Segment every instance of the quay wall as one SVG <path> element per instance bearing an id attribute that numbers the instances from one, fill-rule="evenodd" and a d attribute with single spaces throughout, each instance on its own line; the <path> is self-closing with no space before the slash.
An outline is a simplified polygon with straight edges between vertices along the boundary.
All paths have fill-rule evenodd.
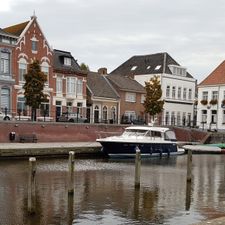
<path id="1" fill-rule="evenodd" d="M 29 134 L 36 134 L 38 142 L 86 142 L 95 141 L 96 138 L 109 136 L 121 134 L 126 126 L 125 125 L 105 124 L 83 124 L 65 123 L 43 122 L 30 122 L 0 121 L 0 143 L 8 143 L 12 142 L 9 137 L 10 132 L 15 132 L 15 138 L 14 142 L 19 142 L 19 136 Z M 208 133 L 200 130 L 182 128 L 178 128 L 174 127 L 173 130 L 175 131 L 178 141 L 189 142 L 198 142 L 202 140 Z"/>

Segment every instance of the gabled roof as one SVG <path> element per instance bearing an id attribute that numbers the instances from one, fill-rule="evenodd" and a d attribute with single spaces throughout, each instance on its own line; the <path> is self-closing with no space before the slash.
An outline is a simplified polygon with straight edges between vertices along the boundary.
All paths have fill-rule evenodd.
<path id="1" fill-rule="evenodd" d="M 120 90 L 124 91 L 137 92 L 141 93 L 145 93 L 145 88 L 139 83 L 135 80 L 131 78 L 126 76 L 122 76 L 118 74 L 111 74 L 113 75 L 108 75 L 107 78 L 111 82 L 115 84 Z"/>
<path id="2" fill-rule="evenodd" d="M 11 34 L 7 32 L 0 28 L 0 35 L 2 36 L 11 37 L 17 39 L 18 37 Z"/>
<path id="3" fill-rule="evenodd" d="M 157 54 L 143 55 L 133 56 L 110 73 L 111 74 L 120 74 L 128 76 L 140 75 L 149 74 L 158 74 L 163 73 L 172 74 L 171 70 L 169 69 L 169 65 L 173 65 L 180 66 L 168 53 L 155 53 Z M 192 77 L 188 72 L 186 76 L 192 78 Z"/>
<path id="4" fill-rule="evenodd" d="M 59 50 L 54 49 L 53 56 L 54 54 L 53 61 L 53 67 L 54 71 L 58 71 L 64 73 L 81 73 L 86 74 L 86 72 L 82 71 L 79 65 L 70 52 Z M 64 62 L 64 58 L 71 58 L 71 66 L 65 65 Z"/>
<path id="5" fill-rule="evenodd" d="M 199 85 L 199 86 L 204 85 L 210 85 L 225 84 L 225 61 L 223 61 L 217 68 L 202 81 Z"/>
<path id="6" fill-rule="evenodd" d="M 26 27 L 30 21 L 27 21 L 25 22 L 11 26 L 4 28 L 3 30 L 8 33 L 12 34 L 16 36 L 20 36 L 23 31 Z"/>
<path id="7" fill-rule="evenodd" d="M 115 90 L 112 86 L 107 79 L 105 75 L 102 75 L 98 73 L 94 72 L 88 72 L 87 79 L 87 86 L 88 88 L 95 97 L 99 97 L 115 99 L 119 99 L 119 96 Z"/>

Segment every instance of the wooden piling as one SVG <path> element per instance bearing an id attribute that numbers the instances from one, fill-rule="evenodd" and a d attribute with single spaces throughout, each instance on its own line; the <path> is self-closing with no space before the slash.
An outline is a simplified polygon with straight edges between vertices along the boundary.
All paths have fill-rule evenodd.
<path id="1" fill-rule="evenodd" d="M 192 150 L 188 149 L 187 164 L 187 181 L 190 182 L 191 182 L 192 178 Z"/>
<path id="2" fill-rule="evenodd" d="M 136 148 L 136 152 L 135 167 L 135 188 L 140 188 L 140 177 L 141 173 L 140 175 L 141 163 L 141 153 L 139 148 L 137 146 Z"/>
<path id="3" fill-rule="evenodd" d="M 68 179 L 69 177 L 68 182 L 68 194 L 73 194 L 74 192 L 74 151 L 70 151 L 69 154 L 69 172 Z"/>
<path id="4" fill-rule="evenodd" d="M 36 177 L 35 179 L 36 171 L 36 158 L 34 157 L 30 157 L 29 160 L 29 169 L 28 186 L 28 213 L 30 214 L 34 214 L 36 210 L 36 193 L 35 189 Z"/>

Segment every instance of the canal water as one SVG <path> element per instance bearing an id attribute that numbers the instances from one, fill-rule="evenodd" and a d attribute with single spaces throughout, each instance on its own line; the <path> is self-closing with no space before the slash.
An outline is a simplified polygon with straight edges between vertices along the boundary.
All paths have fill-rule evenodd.
<path id="1" fill-rule="evenodd" d="M 182 156 L 159 159 L 154 158 L 142 160 L 141 171 L 141 188 L 135 190 L 134 185 L 134 178 L 135 168 L 134 160 L 76 160 L 75 165 L 75 190 L 74 197 L 68 197 L 67 190 L 67 183 L 68 159 L 38 159 L 36 177 L 37 209 L 36 214 L 31 216 L 27 214 L 27 192 L 28 170 L 28 160 L 0 160 L 0 224 L 5 225 L 42 225 L 86 224 L 84 225 L 105 224 L 110 225 L 129 224 L 133 225 L 142 224 L 188 225 L 196 222 L 221 216 L 225 216 L 225 155 L 193 155 L 193 180 L 190 185 L 186 185 L 187 154 Z"/>

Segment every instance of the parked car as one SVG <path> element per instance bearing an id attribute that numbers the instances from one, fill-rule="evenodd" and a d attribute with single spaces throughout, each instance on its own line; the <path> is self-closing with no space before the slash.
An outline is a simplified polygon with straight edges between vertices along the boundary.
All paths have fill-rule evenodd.
<path id="1" fill-rule="evenodd" d="M 11 120 L 11 115 L 9 114 L 6 115 L 4 112 L 0 111 L 0 120 Z"/>
<path id="2" fill-rule="evenodd" d="M 87 118 L 83 117 L 79 114 L 75 113 L 62 113 L 62 114 L 58 119 L 59 122 L 68 122 L 79 123 L 83 123 L 87 122 Z"/>

